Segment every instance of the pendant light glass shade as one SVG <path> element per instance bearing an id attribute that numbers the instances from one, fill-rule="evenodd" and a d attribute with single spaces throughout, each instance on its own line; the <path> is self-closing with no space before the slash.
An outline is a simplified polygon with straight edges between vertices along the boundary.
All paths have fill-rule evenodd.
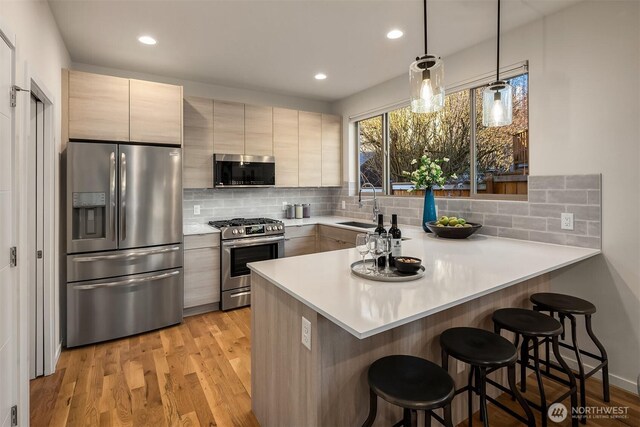
<path id="1" fill-rule="evenodd" d="M 411 64 L 409 72 L 410 76 L 410 103 L 412 112 L 417 113 L 430 113 L 440 111 L 444 106 L 445 97 L 444 78 L 444 66 L 443 62 L 440 58 L 433 55 L 424 55 Z"/>
<path id="2" fill-rule="evenodd" d="M 497 81 L 486 87 L 483 91 L 483 125 L 486 127 L 495 127 L 508 125 L 512 123 L 512 86 L 504 81 Z"/>

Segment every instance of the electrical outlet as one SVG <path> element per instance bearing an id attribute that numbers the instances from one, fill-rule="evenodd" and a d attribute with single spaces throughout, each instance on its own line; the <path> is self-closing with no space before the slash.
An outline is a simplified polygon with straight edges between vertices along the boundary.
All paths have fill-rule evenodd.
<path id="1" fill-rule="evenodd" d="M 572 213 L 561 213 L 561 229 L 566 230 L 574 230 L 574 214 Z"/>
<path id="2" fill-rule="evenodd" d="M 287 207 L 287 202 L 282 202 L 282 211 L 286 211 Z"/>
<path id="3" fill-rule="evenodd" d="M 194 205 L 194 215 L 200 215 L 200 205 Z"/>
<path id="4" fill-rule="evenodd" d="M 344 211 L 346 208 L 346 201 L 343 200 L 341 203 L 341 206 Z"/>
<path id="5" fill-rule="evenodd" d="M 310 350 L 311 350 L 311 325 L 310 321 L 303 316 L 302 317 L 302 327 L 301 340 L 302 344 Z"/>

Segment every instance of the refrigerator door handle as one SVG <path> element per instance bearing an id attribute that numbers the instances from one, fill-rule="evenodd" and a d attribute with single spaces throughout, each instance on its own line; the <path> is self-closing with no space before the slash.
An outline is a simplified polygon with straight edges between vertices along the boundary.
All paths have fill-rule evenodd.
<path id="1" fill-rule="evenodd" d="M 120 234 L 120 240 L 123 241 L 126 239 L 126 191 L 127 187 L 126 176 L 126 154 L 121 152 L 120 167 L 120 223 L 121 227 Z"/>
<path id="2" fill-rule="evenodd" d="M 111 151 L 110 158 L 110 230 L 111 238 L 114 242 L 116 238 L 116 232 L 115 228 L 116 220 L 116 153 Z"/>
<path id="3" fill-rule="evenodd" d="M 79 257 L 73 258 L 72 262 L 82 263 L 86 262 L 90 262 L 106 260 L 114 260 L 134 258 L 145 256 L 175 252 L 180 250 L 182 246 L 172 246 L 174 247 L 152 250 L 131 252 L 122 254 L 106 255 L 95 256 L 85 257 Z"/>
<path id="4" fill-rule="evenodd" d="M 84 285 L 80 285 L 74 286 L 74 290 L 89 290 L 108 287 L 124 286 L 128 285 L 141 283 L 146 282 L 159 280 L 175 276 L 181 273 L 180 269 L 170 272 L 148 277 L 128 279 L 126 280 L 109 282 L 93 284 Z"/>

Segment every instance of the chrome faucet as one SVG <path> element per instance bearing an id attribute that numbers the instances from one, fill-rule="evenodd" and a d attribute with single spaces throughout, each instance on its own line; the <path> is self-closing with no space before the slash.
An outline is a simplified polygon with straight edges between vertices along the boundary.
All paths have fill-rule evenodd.
<path id="1" fill-rule="evenodd" d="M 362 189 L 367 186 L 372 188 L 373 192 L 373 217 L 372 221 L 375 222 L 377 221 L 377 218 L 380 211 L 379 209 L 378 202 L 376 196 L 376 188 L 371 183 L 367 182 L 367 183 L 362 184 L 359 191 L 359 201 L 358 199 L 359 207 L 361 208 L 363 207 L 362 196 Z"/>

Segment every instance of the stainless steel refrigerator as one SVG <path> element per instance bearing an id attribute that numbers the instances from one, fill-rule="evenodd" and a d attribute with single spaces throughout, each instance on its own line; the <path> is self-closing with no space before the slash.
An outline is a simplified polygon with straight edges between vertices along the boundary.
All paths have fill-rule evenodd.
<path id="1" fill-rule="evenodd" d="M 84 142 L 69 142 L 64 154 L 66 202 L 66 280 L 62 298 L 66 305 L 66 347 L 72 347 L 117 338 L 151 330 L 181 322 L 183 313 L 182 180 L 181 148 L 176 147 Z"/>

